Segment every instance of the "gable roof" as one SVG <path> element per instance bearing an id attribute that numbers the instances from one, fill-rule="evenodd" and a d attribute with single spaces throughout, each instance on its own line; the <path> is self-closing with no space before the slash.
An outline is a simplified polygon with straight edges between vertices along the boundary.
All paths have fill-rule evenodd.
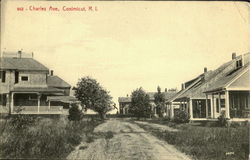
<path id="1" fill-rule="evenodd" d="M 187 91 L 179 96 L 177 99 L 190 98 L 206 98 L 206 96 L 203 92 L 208 89 L 211 85 L 210 83 L 214 80 L 218 79 L 225 69 L 233 63 L 230 61 L 220 66 L 220 67 L 213 71 L 210 71 L 204 74 L 204 77 L 202 78 L 194 85 Z"/>
<path id="2" fill-rule="evenodd" d="M 47 85 L 50 87 L 66 88 L 70 88 L 71 86 L 71 85 L 64 81 L 64 80 L 57 76 L 48 76 L 47 79 Z"/>
<path id="3" fill-rule="evenodd" d="M 5 57 L 0 57 L 0 69 L 9 69 L 18 70 L 35 71 L 49 71 L 49 69 L 39 62 L 32 58 L 21 58 Z"/>
<path id="4" fill-rule="evenodd" d="M 240 59 L 243 56 L 241 55 L 232 60 L 223 64 L 215 70 L 214 71 L 210 71 L 205 74 L 203 79 L 200 80 L 197 84 L 192 87 L 187 91 L 179 96 L 178 97 L 177 99 L 190 98 L 206 98 L 206 96 L 205 92 L 207 92 L 221 89 L 224 87 L 238 75 L 247 68 L 248 68 L 249 64 L 249 59 L 246 59 L 245 63 L 247 63 L 242 67 L 237 69 L 235 68 L 236 64 L 236 61 Z"/>
<path id="5" fill-rule="evenodd" d="M 127 103 L 131 102 L 131 97 L 118 97 L 118 102 L 123 102 L 123 103 L 127 102 Z"/>
<path id="6" fill-rule="evenodd" d="M 246 71 L 247 70 L 249 71 L 250 62 L 249 62 L 240 68 L 234 70 L 230 72 L 229 72 L 215 81 L 213 81 L 210 85 L 210 87 L 206 88 L 208 89 L 203 92 L 207 93 L 205 92 L 211 92 L 221 90 L 227 87 L 228 84 L 232 81 L 240 74 Z"/>
<path id="7" fill-rule="evenodd" d="M 199 83 L 204 75 L 205 74 L 202 74 L 196 77 L 197 78 L 192 79 L 192 83 L 190 83 L 187 87 L 187 88 L 181 90 L 175 95 L 170 98 L 167 102 L 167 103 L 172 102 L 179 98 L 180 97 L 186 92 L 189 90 L 198 83 Z M 190 82 L 189 80 L 188 82 Z"/>
<path id="8" fill-rule="evenodd" d="M 164 94 L 166 100 L 167 100 L 177 94 L 177 92 L 176 92 L 170 91 L 172 92 L 160 92 Z M 118 102 L 128 103 L 131 102 L 131 97 L 118 97 Z M 148 93 L 150 101 L 154 101 L 154 97 L 155 93 L 158 93 L 156 92 L 146 92 L 147 95 Z"/>
<path id="9" fill-rule="evenodd" d="M 178 92 L 160 92 L 163 93 L 166 100 L 167 100 L 176 94 Z M 147 92 L 147 93 L 149 96 L 150 100 L 154 101 L 154 95 L 158 92 Z"/>

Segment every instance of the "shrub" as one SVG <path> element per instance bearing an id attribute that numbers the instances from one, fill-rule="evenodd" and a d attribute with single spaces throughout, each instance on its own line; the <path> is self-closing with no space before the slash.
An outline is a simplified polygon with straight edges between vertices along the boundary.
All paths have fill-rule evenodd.
<path id="1" fill-rule="evenodd" d="M 218 125 L 222 127 L 227 125 L 227 119 L 225 115 L 225 111 L 222 111 L 220 116 L 218 118 Z"/>
<path id="2" fill-rule="evenodd" d="M 177 112 L 174 116 L 174 122 L 179 123 L 188 123 L 190 118 L 189 114 L 185 111 L 181 110 Z"/>
<path id="3" fill-rule="evenodd" d="M 36 121 L 37 123 L 38 118 L 35 116 L 30 115 L 26 115 L 16 114 L 18 115 L 13 115 L 11 119 L 10 118 L 10 123 L 15 129 L 20 130 L 18 129 L 23 129 L 35 123 Z"/>
<path id="4" fill-rule="evenodd" d="M 71 108 L 69 110 L 69 114 L 68 119 L 72 121 L 78 121 L 82 119 L 83 114 L 76 104 L 73 104 Z"/>
<path id="5" fill-rule="evenodd" d="M 105 139 L 109 139 L 113 138 L 114 135 L 113 132 L 109 131 L 107 133 L 106 131 L 105 138 Z"/>

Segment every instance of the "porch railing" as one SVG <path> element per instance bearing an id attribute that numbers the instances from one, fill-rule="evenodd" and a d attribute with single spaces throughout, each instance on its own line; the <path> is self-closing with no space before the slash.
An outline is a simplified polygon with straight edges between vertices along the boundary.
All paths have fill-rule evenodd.
<path id="1" fill-rule="evenodd" d="M 64 113 L 63 106 L 40 106 L 38 109 L 38 106 L 14 106 L 14 108 L 13 113 L 16 114 L 20 113 L 21 114 L 62 114 Z"/>

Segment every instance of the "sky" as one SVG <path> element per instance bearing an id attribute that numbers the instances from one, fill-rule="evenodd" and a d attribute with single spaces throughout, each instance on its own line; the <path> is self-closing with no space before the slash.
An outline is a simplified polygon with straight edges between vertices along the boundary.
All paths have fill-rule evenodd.
<path id="1" fill-rule="evenodd" d="M 142 87 L 146 91 L 155 91 L 158 85 L 163 89 L 175 88 L 180 89 L 182 83 L 196 77 L 203 72 L 204 67 L 213 70 L 230 60 L 233 52 L 239 55 L 250 51 L 250 5 L 246 2 L 170 2 L 108 1 L 104 2 L 98 1 L 79 2 L 75 1 L 70 2 L 46 1 L 3 1 L 1 8 L 1 52 L 15 52 L 21 49 L 25 52 L 33 52 L 35 59 L 54 71 L 55 74 L 74 86 L 81 77 L 88 76 L 96 79 L 105 88 L 110 91 L 114 102 L 118 104 L 118 97 L 127 95 L 137 88 Z M 82 7 L 93 6 L 98 11 L 63 11 L 62 6 L 69 7 Z M 29 7 L 45 7 L 47 11 L 30 11 Z M 58 7 L 60 11 L 48 11 L 49 6 Z M 17 7 L 24 7 L 24 11 L 17 11 Z"/>

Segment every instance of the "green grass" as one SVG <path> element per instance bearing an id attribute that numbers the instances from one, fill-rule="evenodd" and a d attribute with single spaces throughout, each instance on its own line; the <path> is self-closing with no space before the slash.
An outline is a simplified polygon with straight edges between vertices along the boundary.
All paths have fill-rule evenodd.
<path id="1" fill-rule="evenodd" d="M 63 159 L 82 141 L 87 141 L 87 135 L 92 134 L 93 130 L 98 124 L 102 123 L 102 121 L 93 119 L 93 120 L 69 121 L 67 117 L 55 118 L 40 118 L 25 116 L 17 118 L 13 117 L 7 120 L 1 122 L 0 131 L 0 158 L 9 159 L 23 158 L 24 159 L 34 158 L 41 159 L 53 159 L 58 158 Z"/>
<path id="2" fill-rule="evenodd" d="M 150 132 L 157 137 L 166 141 L 170 144 L 175 145 L 178 149 L 187 154 L 197 159 L 202 160 L 242 160 L 247 159 L 246 152 L 249 148 L 249 126 L 245 125 L 246 126 L 231 127 L 225 128 L 227 127 L 213 127 L 199 126 L 195 126 L 195 124 L 179 124 L 179 125 L 165 122 L 165 124 L 171 124 L 173 128 L 177 128 L 180 130 L 177 132 L 162 131 L 143 125 L 137 124 L 146 130 Z"/>

